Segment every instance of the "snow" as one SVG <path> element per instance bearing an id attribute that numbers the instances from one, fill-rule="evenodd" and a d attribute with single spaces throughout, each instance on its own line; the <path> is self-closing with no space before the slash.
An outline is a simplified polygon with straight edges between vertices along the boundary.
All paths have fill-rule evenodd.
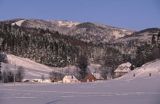
<path id="1" fill-rule="evenodd" d="M 11 69 L 9 70 L 14 70 L 21 66 L 25 71 L 25 79 L 31 79 L 29 80 L 36 79 L 41 79 L 41 77 L 43 74 L 45 78 L 48 78 L 49 76 L 49 72 L 53 71 L 55 72 L 71 74 L 75 74 L 79 69 L 75 66 L 71 65 L 64 67 L 60 68 L 54 67 L 49 67 L 45 65 L 38 63 L 27 58 L 24 58 L 16 56 L 11 54 L 7 54 L 7 59 L 8 57 L 9 64 L 2 63 L 2 70 L 6 69 L 7 68 Z M 90 72 L 94 72 L 94 71 L 99 69 L 100 65 L 98 64 L 92 64 L 87 67 L 92 71 Z"/>
<path id="2" fill-rule="evenodd" d="M 21 26 L 22 24 L 25 20 L 20 20 L 11 24 L 12 26 L 15 25 Z"/>
<path id="3" fill-rule="evenodd" d="M 160 60 L 158 59 L 156 60 L 145 64 L 141 67 L 137 68 L 136 69 L 121 77 L 120 79 L 132 80 L 138 78 L 148 78 L 150 75 L 151 73 L 151 76 L 160 76 Z M 136 75 L 135 76 L 135 77 L 132 76 Z"/>
<path id="4" fill-rule="evenodd" d="M 160 71 L 160 60 L 155 60 L 155 61 L 145 64 L 141 67 L 136 69 L 121 77 L 116 79 L 98 82 L 86 83 L 73 83 L 67 84 L 41 83 L 20 83 L 12 84 L 14 83 L 4 84 L 0 83 L 0 104 L 160 104 Z M 132 73 L 136 73 L 136 77 L 133 77 Z M 148 73 L 152 73 L 152 76 L 148 76 Z"/>
<path id="5" fill-rule="evenodd" d="M 56 25 L 60 27 L 66 27 L 71 28 L 81 23 L 77 22 L 76 22 L 64 20 L 48 20 L 48 22 L 52 22 L 51 23 Z"/>
<path id="6" fill-rule="evenodd" d="M 14 55 L 10 55 L 12 54 L 8 55 L 7 56 L 7 57 L 10 63 L 14 65 L 16 64 L 17 66 L 21 66 L 26 67 L 30 69 L 34 68 L 36 70 L 46 71 L 47 70 L 51 71 L 52 69 L 49 67 L 48 66 L 37 63 L 29 59 L 25 58 L 18 57 Z"/>
<path id="7" fill-rule="evenodd" d="M 114 37 L 115 35 L 115 39 L 121 38 L 122 37 L 126 35 L 124 34 L 120 34 L 120 31 L 113 31 L 112 33 Z"/>
<path id="8" fill-rule="evenodd" d="M 145 33 L 141 33 L 136 35 L 132 35 L 131 37 L 127 37 L 121 38 L 115 41 L 115 43 L 119 43 L 120 41 L 120 43 L 125 42 L 123 43 L 128 42 L 133 40 L 137 40 L 137 39 L 141 42 L 147 42 L 145 41 L 149 42 L 150 42 L 150 41 L 152 37 L 151 33 L 149 32 L 143 32 Z"/>
<path id="9" fill-rule="evenodd" d="M 115 38 L 116 39 L 122 38 L 122 37 L 126 36 L 126 34 L 130 35 L 132 34 L 132 32 L 124 29 L 119 29 L 122 31 L 113 30 L 112 34 Z M 125 34 L 124 34 L 124 33 L 125 33 Z"/>
<path id="10" fill-rule="evenodd" d="M 43 74 L 44 76 L 44 77 L 48 78 L 48 76 L 49 72 L 53 71 L 58 70 L 58 69 L 51 67 L 49 67 L 45 65 L 43 65 L 39 63 L 37 63 L 29 59 L 25 58 L 18 57 L 10 54 L 7 55 L 7 56 L 9 63 L 10 64 L 7 64 L 3 63 L 2 66 L 2 70 L 6 69 L 7 66 L 10 70 L 15 70 L 17 68 L 21 66 L 25 71 L 25 79 L 40 79 Z"/>
<path id="11" fill-rule="evenodd" d="M 113 80 L 100 82 L 84 83 L 64 84 L 49 84 L 45 83 L 45 84 L 20 83 L 12 84 L 1 84 L 0 89 L 0 104 L 159 104 L 160 102 L 159 97 L 160 99 L 160 76 L 154 77 L 156 76 L 153 76 L 147 79 L 135 79 L 131 81 L 120 80 Z"/>
<path id="12" fill-rule="evenodd" d="M 79 24 L 78 22 L 66 21 L 56 21 L 58 22 L 58 26 L 62 26 L 71 27 L 75 26 Z"/>
<path id="13" fill-rule="evenodd" d="M 124 63 L 118 66 L 118 68 L 113 72 L 118 72 L 116 73 L 120 72 L 124 72 L 128 73 L 130 70 L 131 63 L 127 62 L 125 63 Z"/>

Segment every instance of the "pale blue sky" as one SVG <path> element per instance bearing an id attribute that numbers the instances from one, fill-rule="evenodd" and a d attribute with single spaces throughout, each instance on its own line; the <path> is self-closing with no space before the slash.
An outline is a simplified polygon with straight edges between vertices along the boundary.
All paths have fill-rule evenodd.
<path id="1" fill-rule="evenodd" d="M 160 0 L 0 0 L 0 20 L 3 20 L 15 18 L 33 18 L 44 19 L 69 20 L 83 22 L 89 21 L 92 22 L 100 23 L 113 26 L 126 28 L 136 30 L 138 30 L 151 27 L 160 27 Z"/>

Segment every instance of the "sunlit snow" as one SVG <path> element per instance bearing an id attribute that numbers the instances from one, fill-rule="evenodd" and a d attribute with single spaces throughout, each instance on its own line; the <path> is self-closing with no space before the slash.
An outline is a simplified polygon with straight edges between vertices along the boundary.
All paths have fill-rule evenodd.
<path id="1" fill-rule="evenodd" d="M 55 83 L 57 84 L 51 83 L 20 83 L 12 84 L 14 83 L 4 84 L 0 83 L 0 104 L 160 104 L 160 71 L 160 60 L 156 60 L 154 61 L 146 64 L 141 67 L 134 70 L 125 75 L 120 78 L 109 80 L 99 82 L 83 83 L 62 84 Z M 17 65 L 20 60 L 16 58 L 16 60 Z M 14 58 L 15 56 L 10 55 L 9 58 Z M 134 72 L 135 76 L 132 76 Z M 149 73 L 151 73 L 151 76 L 149 76 Z"/>
<path id="2" fill-rule="evenodd" d="M 22 24 L 25 20 L 19 20 L 19 21 L 12 23 L 12 25 L 16 25 L 21 26 Z"/>

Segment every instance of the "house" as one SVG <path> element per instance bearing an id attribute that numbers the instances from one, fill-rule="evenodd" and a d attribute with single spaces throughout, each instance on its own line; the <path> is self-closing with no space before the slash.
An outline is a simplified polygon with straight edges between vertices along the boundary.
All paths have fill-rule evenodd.
<path id="1" fill-rule="evenodd" d="M 84 82 L 92 82 L 96 81 L 96 79 L 93 74 L 89 74 L 81 81 Z"/>
<path id="2" fill-rule="evenodd" d="M 131 69 L 131 63 L 127 62 L 128 63 L 124 63 L 118 66 L 118 67 L 114 72 L 114 76 L 115 78 L 120 77 L 127 73 L 131 71 L 130 67 Z"/>
<path id="3" fill-rule="evenodd" d="M 66 75 L 65 77 L 64 75 L 63 82 L 64 83 L 78 83 L 79 81 L 75 76 L 71 75 Z"/>
<path id="4" fill-rule="evenodd" d="M 104 79 L 100 73 L 95 72 L 91 74 L 97 79 L 95 80 L 104 80 Z"/>

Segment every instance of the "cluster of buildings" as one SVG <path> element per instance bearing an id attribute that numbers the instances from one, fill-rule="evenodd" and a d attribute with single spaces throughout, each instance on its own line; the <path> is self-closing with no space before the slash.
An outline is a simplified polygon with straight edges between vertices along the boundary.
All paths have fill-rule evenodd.
<path id="1" fill-rule="evenodd" d="M 99 80 L 103 80 L 102 77 L 98 77 L 101 75 L 98 75 L 98 73 L 94 74 L 88 74 L 83 80 L 79 80 L 73 75 L 66 75 L 62 78 L 64 79 L 60 79 L 56 81 L 53 83 L 73 83 L 88 82 L 93 82 Z M 23 82 L 34 82 L 45 83 L 49 83 L 53 82 L 54 81 L 52 81 L 49 79 L 31 79 L 33 80 L 24 79 Z"/>
<path id="2" fill-rule="evenodd" d="M 80 80 L 79 80 L 73 75 L 66 75 L 61 79 L 55 81 L 54 83 L 75 83 L 88 82 L 92 82 L 101 80 L 105 80 L 104 79 L 101 75 L 100 73 L 92 72 L 94 73 L 89 73 L 84 79 Z M 116 70 L 114 72 L 114 78 L 120 77 L 127 73 L 131 71 L 130 69 L 131 67 L 131 63 L 127 62 L 128 63 L 124 63 L 118 66 Z M 49 79 L 34 79 L 30 82 L 48 83 L 54 82 Z M 24 80 L 24 82 L 30 81 L 28 80 Z"/>

